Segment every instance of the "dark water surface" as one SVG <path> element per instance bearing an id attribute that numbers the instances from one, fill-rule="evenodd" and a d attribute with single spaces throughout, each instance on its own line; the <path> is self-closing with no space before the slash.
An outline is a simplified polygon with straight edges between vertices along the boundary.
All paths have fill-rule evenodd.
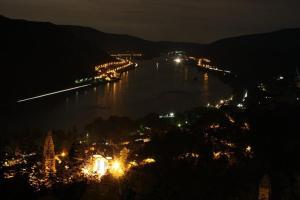
<path id="1" fill-rule="evenodd" d="M 99 116 L 106 118 L 112 115 L 127 116 L 133 118 L 137 118 L 142 117 L 149 113 L 154 112 L 160 113 L 173 111 L 178 112 L 205 105 L 209 102 L 214 102 L 231 94 L 231 88 L 213 75 L 200 72 L 194 67 L 181 64 L 169 63 L 161 61 L 157 68 L 155 60 L 138 61 L 139 65 L 138 69 L 123 73 L 119 82 L 100 85 L 66 93 L 56 95 L 21 103 L 18 104 L 5 113 L 5 127 L 16 129 L 30 128 L 49 129 L 70 128 L 74 126 L 81 128 Z"/>

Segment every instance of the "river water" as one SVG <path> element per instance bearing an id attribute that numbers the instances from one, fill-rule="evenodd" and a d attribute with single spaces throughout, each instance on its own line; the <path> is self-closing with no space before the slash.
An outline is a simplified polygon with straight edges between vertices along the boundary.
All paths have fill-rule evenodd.
<path id="1" fill-rule="evenodd" d="M 5 115 L 7 129 L 11 128 L 22 129 L 26 128 L 47 130 L 48 129 L 62 129 L 71 128 L 75 126 L 80 129 L 84 127 L 87 123 L 91 122 L 97 117 L 107 118 L 112 115 L 125 116 L 136 118 L 142 117 L 151 112 L 163 113 L 168 112 L 181 112 L 199 106 L 205 106 L 208 102 L 212 103 L 217 101 L 223 97 L 229 96 L 232 92 L 231 88 L 212 74 L 207 74 L 198 71 L 195 67 L 182 64 L 170 63 L 165 62 L 161 59 L 158 66 L 156 64 L 157 60 L 138 61 L 139 67 L 134 70 L 123 73 L 119 82 L 105 84 L 47 97 L 17 104 Z"/>

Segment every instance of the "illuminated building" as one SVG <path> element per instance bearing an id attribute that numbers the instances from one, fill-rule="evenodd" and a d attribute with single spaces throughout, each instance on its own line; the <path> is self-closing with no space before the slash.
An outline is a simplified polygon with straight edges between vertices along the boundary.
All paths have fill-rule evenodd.
<path id="1" fill-rule="evenodd" d="M 108 167 L 108 160 L 104 157 L 101 155 L 93 155 L 87 162 L 83 168 L 82 167 L 82 172 L 85 176 L 90 178 L 92 179 L 94 178 L 100 180 L 102 176 L 103 176 L 107 173 Z"/>
<path id="2" fill-rule="evenodd" d="M 55 173 L 56 171 L 55 158 L 55 154 L 54 143 L 52 137 L 52 133 L 53 132 L 49 131 L 46 137 L 44 145 L 43 158 L 44 156 L 44 168 L 46 173 Z"/>
<path id="3" fill-rule="evenodd" d="M 107 165 L 108 167 L 107 158 L 106 160 L 103 156 L 99 155 L 94 155 L 93 158 L 93 172 L 101 176 L 105 175 L 107 171 Z"/>

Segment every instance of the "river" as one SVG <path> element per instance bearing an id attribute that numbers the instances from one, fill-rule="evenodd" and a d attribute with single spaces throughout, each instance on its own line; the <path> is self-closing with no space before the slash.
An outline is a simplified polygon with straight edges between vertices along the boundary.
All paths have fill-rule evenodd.
<path id="1" fill-rule="evenodd" d="M 55 95 L 16 104 L 15 106 L 5 113 L 6 125 L 8 129 L 22 129 L 26 128 L 47 130 L 48 129 L 65 129 L 75 126 L 80 129 L 84 127 L 87 123 L 92 122 L 95 118 L 100 117 L 107 118 L 112 115 L 125 116 L 136 118 L 142 117 L 151 112 L 163 113 L 168 112 L 181 112 L 199 106 L 205 106 L 208 102 L 212 103 L 217 101 L 223 97 L 229 96 L 232 92 L 231 88 L 213 75 L 200 72 L 194 67 L 182 64 L 168 63 L 160 59 L 158 68 L 156 65 L 156 60 L 138 61 L 139 67 L 134 70 L 123 73 L 119 82 L 100 85 L 94 87 L 90 87 L 62 94 Z"/>

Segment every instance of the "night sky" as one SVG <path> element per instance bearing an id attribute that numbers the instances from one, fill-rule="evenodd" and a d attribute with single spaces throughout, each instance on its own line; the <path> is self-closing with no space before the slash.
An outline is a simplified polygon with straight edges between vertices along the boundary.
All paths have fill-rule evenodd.
<path id="1" fill-rule="evenodd" d="M 300 27 L 300 0 L 0 0 L 0 14 L 13 18 L 19 18 L 40 21 L 48 21 L 59 24 L 68 24 L 89 26 L 105 32 L 122 33 L 141 37 L 146 39 L 155 40 L 187 41 L 194 42 L 205 43 L 226 37 L 259 32 L 266 32 L 284 28 Z"/>

